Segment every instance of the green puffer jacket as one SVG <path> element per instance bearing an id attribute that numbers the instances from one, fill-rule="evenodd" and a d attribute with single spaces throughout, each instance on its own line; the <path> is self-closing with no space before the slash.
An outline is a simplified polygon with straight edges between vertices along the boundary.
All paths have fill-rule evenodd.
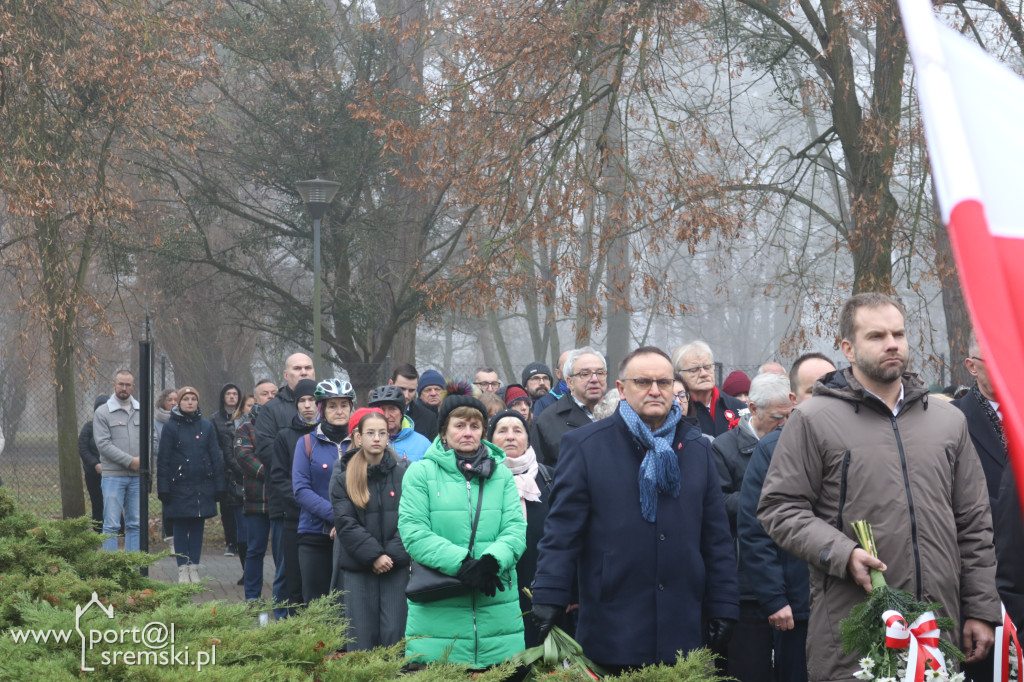
<path id="1" fill-rule="evenodd" d="M 421 663 L 439 660 L 448 647 L 453 647 L 448 660 L 480 668 L 496 664 L 524 649 L 524 630 L 519 605 L 515 567 L 525 548 L 526 525 L 512 474 L 502 463 L 505 458 L 503 451 L 489 442 L 483 441 L 495 463 L 495 472 L 484 484 L 483 503 L 473 551 L 475 559 L 490 553 L 497 561 L 506 587 L 492 598 L 474 590 L 466 595 L 425 604 L 409 602 L 406 635 L 409 639 L 406 654 Z M 398 529 L 409 555 L 419 562 L 454 577 L 466 556 L 479 493 L 479 478 L 469 483 L 457 468 L 454 452 L 443 448 L 438 437 L 420 460 L 411 464 L 404 477 L 399 508 Z"/>

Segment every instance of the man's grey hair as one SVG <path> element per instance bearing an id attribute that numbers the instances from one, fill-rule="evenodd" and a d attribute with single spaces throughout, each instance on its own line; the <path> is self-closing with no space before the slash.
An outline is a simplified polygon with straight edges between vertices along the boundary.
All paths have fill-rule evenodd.
<path id="1" fill-rule="evenodd" d="M 767 410 L 772 403 L 788 403 L 791 391 L 790 382 L 787 376 L 770 373 L 758 375 L 752 380 L 748 396 L 748 401 L 755 404 L 758 410 Z"/>
<path id="2" fill-rule="evenodd" d="M 690 342 L 676 347 L 672 353 L 672 362 L 674 369 L 678 371 L 683 369 L 682 364 L 682 360 L 685 355 L 695 352 L 699 352 L 708 355 L 711 363 L 714 363 L 714 356 L 710 347 L 706 342 L 699 340 L 695 340 Z"/>
<path id="3" fill-rule="evenodd" d="M 574 349 L 569 354 L 563 368 L 563 373 L 565 377 L 573 376 L 575 363 L 581 356 L 589 354 L 594 355 L 600 359 L 603 365 L 605 370 L 607 370 L 607 363 L 602 353 L 590 346 Z"/>

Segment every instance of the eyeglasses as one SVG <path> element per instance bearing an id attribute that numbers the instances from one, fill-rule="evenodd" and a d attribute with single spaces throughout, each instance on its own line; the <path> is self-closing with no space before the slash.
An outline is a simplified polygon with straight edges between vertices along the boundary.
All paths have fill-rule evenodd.
<path id="1" fill-rule="evenodd" d="M 654 379 L 643 377 L 639 378 L 622 378 L 623 381 L 632 381 L 636 387 L 642 390 L 649 390 L 653 384 L 657 384 L 658 388 L 663 392 L 667 391 L 671 389 L 674 381 L 672 378 L 664 378 Z"/>
<path id="2" fill-rule="evenodd" d="M 474 386 L 475 385 L 483 389 L 496 389 L 500 387 L 500 381 L 487 382 L 485 381 L 481 381 L 479 382 L 474 382 Z"/>
<path id="3" fill-rule="evenodd" d="M 674 397 L 677 401 L 682 402 L 688 401 L 689 397 L 688 393 L 684 392 L 681 392 L 674 395 Z"/>
<path id="4" fill-rule="evenodd" d="M 968 356 L 968 360 L 969 359 L 980 362 L 985 362 L 984 359 L 976 356 Z"/>
<path id="5" fill-rule="evenodd" d="M 681 369 L 680 371 L 688 374 L 695 375 L 699 374 L 703 370 L 704 372 L 711 373 L 714 368 L 714 363 L 708 364 Z"/>
<path id="6" fill-rule="evenodd" d="M 599 378 L 603 378 L 607 376 L 607 371 L 603 369 L 597 370 L 583 370 L 569 376 L 578 377 L 588 381 L 593 377 Z"/>

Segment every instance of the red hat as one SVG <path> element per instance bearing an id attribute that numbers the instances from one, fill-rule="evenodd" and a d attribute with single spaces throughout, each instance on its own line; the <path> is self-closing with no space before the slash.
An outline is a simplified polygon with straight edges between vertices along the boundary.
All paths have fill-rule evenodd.
<path id="1" fill-rule="evenodd" d="M 505 394 L 505 402 L 507 406 L 511 407 L 515 402 L 522 401 L 530 402 L 530 398 L 524 388 L 516 384 L 512 384 L 507 387 Z"/>
<path id="2" fill-rule="evenodd" d="M 751 385 L 751 381 L 747 375 L 742 371 L 736 370 L 729 374 L 723 383 L 722 387 L 722 391 L 728 395 L 734 397 L 738 394 L 749 393 Z"/>
<path id="3" fill-rule="evenodd" d="M 362 419 L 368 414 L 373 413 L 384 415 L 383 410 L 377 407 L 363 407 L 356 410 L 350 417 L 348 425 L 348 432 L 350 437 L 354 430 Z"/>

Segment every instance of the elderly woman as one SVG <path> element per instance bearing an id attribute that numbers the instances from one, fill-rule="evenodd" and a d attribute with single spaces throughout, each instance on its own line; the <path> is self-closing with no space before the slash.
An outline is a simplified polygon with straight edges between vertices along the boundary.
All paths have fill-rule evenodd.
<path id="1" fill-rule="evenodd" d="M 199 582 L 198 565 L 201 557 L 205 520 L 217 514 L 217 502 L 226 492 L 225 470 L 216 432 L 212 423 L 201 417 L 198 392 L 187 385 L 178 390 L 178 405 L 171 410 L 170 418 L 162 430 L 159 445 L 157 464 L 157 491 L 165 513 L 172 521 L 179 582 Z"/>
<path id="2" fill-rule="evenodd" d="M 515 567 L 525 549 L 526 526 L 519 492 L 501 449 L 483 439 L 487 410 L 479 400 L 467 395 L 448 395 L 439 412 L 439 434 L 421 460 L 410 465 L 403 482 L 397 527 L 410 558 L 447 576 L 456 576 L 465 588 L 460 594 L 425 603 L 409 598 L 406 653 L 418 663 L 428 663 L 443 658 L 481 669 L 501 662 L 524 649 L 524 631 L 516 588 L 518 584 Z M 474 516 L 479 518 L 472 550 L 468 552 Z"/>
<path id="3" fill-rule="evenodd" d="M 533 449 L 529 444 L 529 431 L 526 420 L 520 412 L 511 408 L 495 414 L 490 421 L 488 429 L 488 439 L 503 450 L 506 456 L 504 463 L 512 473 L 519 497 L 522 514 L 526 521 L 526 548 L 516 567 L 520 611 L 524 613 L 532 609 L 531 601 L 522 589 L 531 585 L 536 571 L 538 553 L 537 546 L 543 534 L 545 521 L 548 511 L 550 490 L 553 473 L 552 469 L 538 462 Z M 532 618 L 525 618 L 524 622 L 526 646 L 528 648 L 541 644 L 537 628 Z"/>

